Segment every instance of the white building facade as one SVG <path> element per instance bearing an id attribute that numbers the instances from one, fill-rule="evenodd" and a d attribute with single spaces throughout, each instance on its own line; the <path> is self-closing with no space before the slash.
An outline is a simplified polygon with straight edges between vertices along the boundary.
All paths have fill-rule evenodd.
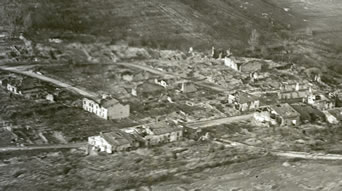
<path id="1" fill-rule="evenodd" d="M 112 153 L 113 151 L 112 145 L 106 141 L 103 137 L 99 136 L 91 136 L 93 137 L 88 137 L 88 144 L 92 146 L 94 147 L 92 148 L 98 149 L 102 152 Z"/>
<path id="2" fill-rule="evenodd" d="M 83 101 L 83 109 L 91 113 L 93 113 L 97 115 L 99 117 L 107 120 L 108 118 L 108 110 L 105 108 L 101 106 L 96 102 L 90 99 L 86 98 L 84 98 Z"/>
<path id="3" fill-rule="evenodd" d="M 7 90 L 17 95 L 21 94 L 21 90 L 20 92 L 17 87 L 10 84 L 7 84 Z"/>

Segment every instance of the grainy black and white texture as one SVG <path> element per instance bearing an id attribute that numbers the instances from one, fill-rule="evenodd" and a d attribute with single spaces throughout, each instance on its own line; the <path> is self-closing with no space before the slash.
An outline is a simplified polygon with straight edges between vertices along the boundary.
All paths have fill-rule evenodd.
<path id="1" fill-rule="evenodd" d="M 113 0 L 0 0 L 0 190 L 10 191 L 25 190 L 135 190 L 206 191 L 210 190 L 227 191 L 266 191 L 276 190 L 307 191 L 316 190 L 333 191 L 341 190 L 342 150 L 342 132 L 341 128 L 342 112 L 342 65 L 340 61 L 342 53 L 342 1 L 336 0 Z"/>

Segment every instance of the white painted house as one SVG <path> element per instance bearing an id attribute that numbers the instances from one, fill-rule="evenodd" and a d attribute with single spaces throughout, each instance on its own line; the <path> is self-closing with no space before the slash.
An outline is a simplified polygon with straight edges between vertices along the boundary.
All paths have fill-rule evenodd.
<path id="1" fill-rule="evenodd" d="M 21 91 L 19 91 L 17 86 L 15 85 L 13 85 L 9 83 L 7 85 L 7 90 L 13 93 L 14 94 L 18 95 L 22 94 Z"/>
<path id="2" fill-rule="evenodd" d="M 106 133 L 102 133 L 101 132 L 99 136 L 94 136 L 88 137 L 88 143 L 93 149 L 97 149 L 101 152 L 114 153 L 112 152 L 126 151 L 132 148 L 134 148 L 139 147 L 139 143 L 130 135 L 122 131 L 118 130 L 115 131 Z"/>
<path id="3" fill-rule="evenodd" d="M 104 119 L 108 119 L 108 110 L 105 108 L 100 106 L 100 104 L 90 99 L 86 98 L 84 98 L 83 101 L 83 109 L 91 113 L 93 113 L 100 117 Z"/>
<path id="4" fill-rule="evenodd" d="M 130 113 L 130 106 L 127 104 L 123 104 L 121 103 L 117 100 L 113 98 L 107 99 L 102 99 L 99 103 L 93 100 L 84 97 L 83 102 L 83 109 L 91 113 L 95 114 L 99 117 L 107 120 L 116 119 L 121 119 L 129 117 Z"/>

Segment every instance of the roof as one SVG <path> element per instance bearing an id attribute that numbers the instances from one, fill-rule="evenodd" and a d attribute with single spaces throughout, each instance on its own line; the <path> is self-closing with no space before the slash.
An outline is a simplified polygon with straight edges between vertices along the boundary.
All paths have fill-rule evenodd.
<path id="1" fill-rule="evenodd" d="M 109 98 L 107 99 L 103 99 L 100 101 L 100 105 L 106 108 L 111 107 L 120 103 L 117 99 L 113 98 Z"/>
<path id="2" fill-rule="evenodd" d="M 157 92 L 164 91 L 164 88 L 162 86 L 152 83 L 149 82 L 145 82 L 143 83 L 139 85 L 138 84 L 137 91 L 144 93 L 146 93 Z"/>
<path id="3" fill-rule="evenodd" d="M 309 92 L 311 90 L 309 89 L 301 89 L 297 91 L 298 90 L 292 89 L 294 90 L 285 90 L 278 92 L 282 94 L 289 93 L 298 93 L 296 94 L 301 95 Z"/>
<path id="4" fill-rule="evenodd" d="M 40 87 L 39 80 L 32 78 L 27 77 L 23 78 L 19 77 L 9 77 L 8 80 L 8 84 L 9 84 L 16 87 L 21 89 L 22 90 L 26 90 L 35 88 Z"/>
<path id="5" fill-rule="evenodd" d="M 265 93 L 267 94 L 262 94 L 260 97 L 261 105 L 270 105 L 278 103 L 278 94 L 276 93 Z"/>
<path id="6" fill-rule="evenodd" d="M 322 94 L 320 94 L 315 96 L 315 101 L 319 102 L 322 101 L 333 101 L 326 96 Z"/>
<path id="7" fill-rule="evenodd" d="M 280 87 L 286 91 L 291 91 L 296 90 L 297 84 L 299 89 L 300 90 L 309 90 L 309 86 L 310 87 L 308 83 L 304 82 L 300 82 L 292 80 L 291 81 L 281 82 L 281 86 Z"/>
<path id="8" fill-rule="evenodd" d="M 8 80 L 8 84 L 13 85 L 11 86 L 19 87 L 21 83 L 21 81 L 17 79 L 11 78 Z"/>
<path id="9" fill-rule="evenodd" d="M 289 118 L 292 117 L 296 117 L 300 115 L 298 112 L 287 103 L 283 103 L 285 104 L 274 105 L 270 106 L 272 110 L 273 110 L 279 115 L 283 117 Z"/>
<path id="10" fill-rule="evenodd" d="M 169 124 L 165 122 L 160 122 L 156 123 L 153 123 L 146 126 L 152 131 L 154 135 L 160 135 L 169 133 L 179 131 L 181 130 L 181 128 L 176 126 L 172 124 Z"/>
<path id="11" fill-rule="evenodd" d="M 317 109 L 312 107 L 312 106 L 305 104 L 292 104 L 291 107 L 292 107 L 300 114 L 302 119 L 307 120 L 313 120 L 313 118 L 318 117 L 324 119 L 325 117 L 324 113 L 323 113 Z"/>
<path id="12" fill-rule="evenodd" d="M 21 81 L 20 88 L 20 89 L 25 90 L 36 88 L 40 86 L 39 81 L 33 78 L 25 78 Z"/>
<path id="13" fill-rule="evenodd" d="M 101 134 L 101 138 L 102 137 L 110 144 L 115 146 L 119 146 L 129 144 L 133 141 L 132 140 L 128 134 L 119 130 L 111 132 Z"/>
<path id="14" fill-rule="evenodd" d="M 262 64 L 260 60 L 251 60 L 246 62 L 240 63 L 237 64 L 240 66 L 247 66 L 251 64 L 254 64 L 252 65 L 258 64 L 262 65 L 263 63 Z"/>
<path id="15" fill-rule="evenodd" d="M 340 108 L 336 108 L 338 109 L 334 109 L 327 111 L 337 119 L 341 121 L 342 121 L 342 109 Z"/>
<path id="16" fill-rule="evenodd" d="M 236 96 L 237 101 L 240 103 L 247 103 L 259 100 L 259 97 L 243 92 L 239 92 L 241 91 L 238 92 L 233 95 Z"/>

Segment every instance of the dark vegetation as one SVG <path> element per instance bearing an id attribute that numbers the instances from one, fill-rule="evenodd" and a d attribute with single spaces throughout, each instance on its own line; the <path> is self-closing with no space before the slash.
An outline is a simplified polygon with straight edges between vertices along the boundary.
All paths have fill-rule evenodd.
<path id="1" fill-rule="evenodd" d="M 313 1 L 309 3 L 297 0 L 276 1 L 272 0 L 248 0 L 244 1 L 236 0 L 178 0 L 174 1 L 160 0 L 148 0 L 144 1 L 136 0 L 125 1 L 119 0 L 105 1 L 85 0 L 64 0 L 60 1 L 54 0 L 2 0 L 0 6 L 1 26 L 15 36 L 22 32 L 28 37 L 36 42 L 46 42 L 48 38 L 60 38 L 68 42 L 75 42 L 92 43 L 98 41 L 109 43 L 116 43 L 123 40 L 132 46 L 140 46 L 164 49 L 176 49 L 187 50 L 191 46 L 198 50 L 209 51 L 212 45 L 220 49 L 230 49 L 236 55 L 251 56 L 299 64 L 299 65 L 320 67 L 324 65 L 330 70 L 341 74 L 342 70 L 340 62 L 341 52 L 341 43 L 340 32 L 337 28 L 341 26 L 339 20 L 341 14 L 339 8 L 342 3 L 326 1 Z M 288 12 L 284 11 L 285 7 L 290 8 Z"/>
<path id="2" fill-rule="evenodd" d="M 5 25 L 15 28 L 14 33 L 24 32 L 33 39 L 42 40 L 51 37 L 58 37 L 69 40 L 90 42 L 102 38 L 110 42 L 125 40 L 131 45 L 138 46 L 147 46 L 155 48 L 172 49 L 187 49 L 191 46 L 208 50 L 213 45 L 223 48 L 234 48 L 234 52 L 240 52 L 249 46 L 248 40 L 254 30 L 260 35 L 259 44 L 268 44 L 280 41 L 289 30 L 288 25 L 294 25 L 296 21 L 283 12 L 279 7 L 261 0 L 252 1 L 247 4 L 237 0 L 230 1 L 216 0 L 212 1 L 206 0 L 197 1 L 193 0 L 178 0 L 174 1 L 158 0 L 141 1 L 137 0 L 126 1 L 118 0 L 108 1 L 82 0 L 47 0 L 31 1 L 17 0 L 13 1 L 3 0 L 4 18 L 8 18 L 8 22 L 3 21 Z M 263 12 L 273 13 L 274 18 L 266 18 L 262 16 Z"/>

